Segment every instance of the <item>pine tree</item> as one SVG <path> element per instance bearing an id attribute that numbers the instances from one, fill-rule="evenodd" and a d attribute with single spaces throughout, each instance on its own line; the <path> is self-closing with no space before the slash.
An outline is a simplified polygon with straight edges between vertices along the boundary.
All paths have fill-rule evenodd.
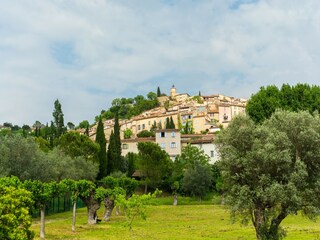
<path id="1" fill-rule="evenodd" d="M 106 142 L 102 120 L 100 115 L 97 128 L 96 137 L 95 141 L 99 144 L 100 148 L 98 153 L 99 165 L 99 170 L 97 178 L 99 180 L 106 176 L 107 176 L 107 163 Z"/>
<path id="2" fill-rule="evenodd" d="M 161 96 L 161 92 L 159 87 L 158 85 L 157 92 L 157 97 L 160 97 Z"/>

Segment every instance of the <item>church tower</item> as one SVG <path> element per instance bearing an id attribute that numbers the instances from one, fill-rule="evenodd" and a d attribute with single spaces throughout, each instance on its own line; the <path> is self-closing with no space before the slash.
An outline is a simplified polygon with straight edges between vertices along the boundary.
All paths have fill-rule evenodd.
<path id="1" fill-rule="evenodd" d="M 171 89 L 170 90 L 170 96 L 173 100 L 175 98 L 176 94 L 176 89 L 174 85 L 173 85 Z"/>

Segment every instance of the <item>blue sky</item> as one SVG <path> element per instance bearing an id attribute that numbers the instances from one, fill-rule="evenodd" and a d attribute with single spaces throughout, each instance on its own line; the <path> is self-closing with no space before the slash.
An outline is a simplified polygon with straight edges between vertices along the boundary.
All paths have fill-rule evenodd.
<path id="1" fill-rule="evenodd" d="M 61 102 L 66 122 L 70 121 L 76 124 L 85 119 L 92 123 L 94 118 L 101 110 L 109 107 L 112 99 L 119 97 L 133 97 L 138 94 L 146 95 L 150 91 L 156 91 L 158 85 L 167 94 L 173 83 L 179 92 L 210 94 L 219 93 L 237 97 L 248 98 L 262 86 L 273 84 L 280 86 L 284 83 L 295 84 L 299 82 L 313 84 L 320 84 L 320 0 L 303 1 L 299 0 L 184 0 L 143 1 L 139 0 L 49 0 L 32 0 L 24 1 L 12 0 L 3 2 L 0 11 L 0 124 L 7 121 L 16 124 L 32 124 L 37 120 L 46 123 L 52 119 L 53 104 L 56 98 Z"/>

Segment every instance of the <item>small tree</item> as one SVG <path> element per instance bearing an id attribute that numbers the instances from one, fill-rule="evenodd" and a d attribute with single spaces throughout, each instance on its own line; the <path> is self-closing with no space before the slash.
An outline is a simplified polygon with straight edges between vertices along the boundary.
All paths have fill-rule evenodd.
<path id="1" fill-rule="evenodd" d="M 33 181 L 29 180 L 25 180 L 23 184 L 26 189 L 32 193 L 33 200 L 36 206 L 40 207 L 40 238 L 43 239 L 45 238 L 45 208 L 49 201 L 51 201 L 53 197 L 58 196 L 59 192 L 56 182 L 44 183 L 40 181 L 36 180 Z"/>
<path id="2" fill-rule="evenodd" d="M 161 192 L 157 190 L 151 195 L 152 194 L 137 195 L 133 194 L 130 198 L 126 198 L 126 196 L 124 195 L 118 195 L 116 199 L 116 205 L 124 209 L 126 218 L 130 233 L 130 238 L 131 240 L 133 235 L 132 230 L 132 225 L 134 220 L 138 217 L 140 217 L 145 220 L 146 218 L 146 206 L 149 201 L 153 198 L 155 198 L 158 194 L 162 193 Z"/>

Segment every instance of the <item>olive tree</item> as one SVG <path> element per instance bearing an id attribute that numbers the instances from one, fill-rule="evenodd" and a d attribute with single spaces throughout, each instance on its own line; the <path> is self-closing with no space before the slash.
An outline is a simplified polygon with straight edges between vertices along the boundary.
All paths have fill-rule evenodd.
<path id="1" fill-rule="evenodd" d="M 232 215 L 240 214 L 244 222 L 252 221 L 256 234 L 257 239 L 280 239 L 285 236 L 285 232 L 280 226 L 281 222 L 290 214 L 295 214 L 301 210 L 306 215 L 311 218 L 316 216 L 320 209 L 320 201 L 319 197 L 320 185 L 320 121 L 319 116 L 313 116 L 306 112 L 297 112 L 278 111 L 260 125 L 256 124 L 248 117 L 244 116 L 236 117 L 225 130 L 221 131 L 218 138 L 218 145 L 221 159 L 219 163 L 224 182 L 226 194 L 226 203 L 230 205 Z"/>

